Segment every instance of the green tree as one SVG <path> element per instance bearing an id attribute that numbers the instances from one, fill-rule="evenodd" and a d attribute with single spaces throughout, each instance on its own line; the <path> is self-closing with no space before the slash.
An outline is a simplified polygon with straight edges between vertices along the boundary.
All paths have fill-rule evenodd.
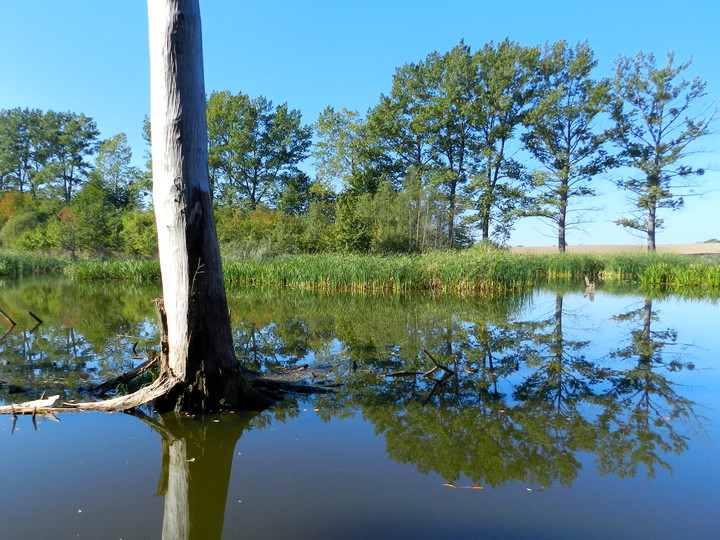
<path id="1" fill-rule="evenodd" d="M 212 93 L 207 102 L 209 149 L 208 159 L 213 193 L 216 201 L 222 204 L 242 204 L 253 210 L 261 203 L 274 205 L 288 184 L 300 175 L 297 165 L 308 156 L 312 133 L 312 127 L 302 125 L 300 112 L 283 104 L 275 107 L 272 102 L 263 97 L 252 99 L 244 94 L 233 95 L 226 91 Z"/>
<path id="2" fill-rule="evenodd" d="M 97 137 L 99 133 L 94 120 L 82 114 L 17 108 L 0 112 L 0 189 L 15 189 L 21 192 L 30 191 L 35 197 L 44 194 L 61 198 L 67 203 L 86 179 L 92 168 L 87 160 L 98 148 Z"/>
<path id="3" fill-rule="evenodd" d="M 366 214 L 362 210 L 362 201 L 370 197 L 370 194 L 354 195 L 345 192 L 338 195 L 335 218 L 335 231 L 334 236 L 337 250 L 348 252 L 369 252 L 372 239 L 372 230 L 371 223 Z"/>
<path id="4" fill-rule="evenodd" d="M 478 75 L 470 49 L 462 42 L 446 54 L 433 52 L 420 62 L 403 66 L 396 71 L 390 96 L 381 96 L 380 104 L 371 112 L 368 126 L 394 161 L 386 169 L 386 176 L 394 178 L 397 185 L 412 171 L 413 176 L 421 178 L 422 184 L 442 192 L 446 200 L 446 246 L 456 246 L 456 216 L 460 213 L 459 186 L 466 182 L 477 161 L 477 128 L 472 114 Z"/>
<path id="5" fill-rule="evenodd" d="M 337 181 L 341 182 L 345 189 L 356 194 L 363 193 L 375 193 L 379 183 L 379 176 L 373 164 L 373 139 L 367 128 L 367 120 L 360 118 L 359 112 L 343 109 L 338 112 L 328 106 L 320 115 L 315 125 L 316 141 L 312 154 L 317 174 L 317 180 L 326 183 Z"/>
<path id="6" fill-rule="evenodd" d="M 143 257 L 153 257 L 157 256 L 158 247 L 157 244 L 157 235 L 154 214 L 152 211 L 143 211 L 135 209 L 122 215 L 122 228 L 120 232 L 120 236 L 122 240 L 122 248 L 125 253 L 136 255 Z"/>
<path id="7" fill-rule="evenodd" d="M 284 180 L 284 189 L 278 196 L 276 200 L 276 208 L 288 216 L 298 216 L 306 213 L 312 198 L 310 188 L 313 182 L 308 175 L 302 172 L 299 172 L 292 176 L 288 175 Z"/>
<path id="8" fill-rule="evenodd" d="M 474 122 L 478 129 L 478 142 L 482 163 L 469 183 L 469 191 L 477 210 L 476 220 L 479 224 L 483 241 L 489 241 L 492 233 L 491 224 L 496 223 L 494 234 L 504 239 L 509 235 L 513 213 L 523 194 L 516 182 L 523 176 L 523 167 L 512 156 L 515 152 L 511 145 L 517 131 L 522 125 L 527 115 L 535 105 L 538 92 L 538 72 L 540 52 L 537 47 L 527 48 L 507 39 L 496 45 L 491 42 L 475 53 L 476 68 L 480 75 L 472 108 Z"/>
<path id="9" fill-rule="evenodd" d="M 48 162 L 43 170 L 43 176 L 47 183 L 51 184 L 51 189 L 65 201 L 69 202 L 74 194 L 87 179 L 92 167 L 87 159 L 97 151 L 99 144 L 97 139 L 99 132 L 94 120 L 82 114 L 48 111 L 43 118 L 42 125 L 43 134 L 42 149 L 49 157 Z"/>
<path id="10" fill-rule="evenodd" d="M 557 231 L 558 251 L 564 252 L 567 244 L 566 237 L 567 230 L 582 223 L 582 215 L 576 219 L 570 219 L 571 207 L 575 199 L 596 194 L 590 184 L 594 177 L 608 169 L 615 161 L 602 147 L 608 137 L 607 132 L 599 131 L 595 126 L 598 117 L 606 108 L 609 101 L 608 81 L 595 81 L 590 76 L 597 63 L 587 43 L 581 43 L 572 48 L 562 41 L 548 47 L 543 58 L 543 70 L 542 93 L 536 107 L 529 111 L 524 120 L 528 128 L 522 137 L 525 146 L 544 168 L 533 173 L 533 186 L 535 191 L 531 206 L 522 210 L 523 215 L 539 216 L 551 222 Z"/>
<path id="11" fill-rule="evenodd" d="M 430 135 L 429 141 L 430 145 L 429 152 L 436 170 L 430 179 L 442 187 L 448 202 L 447 235 L 449 246 L 453 247 L 457 244 L 456 231 L 456 216 L 460 207 L 459 200 L 459 187 L 468 180 L 468 176 L 477 166 L 477 142 L 478 134 L 473 109 L 478 81 L 478 74 L 470 48 L 462 42 L 444 55 L 430 55 L 426 61 L 427 77 L 435 88 L 429 88 L 427 105 L 421 117 Z"/>
<path id="12" fill-rule="evenodd" d="M 144 177 L 138 167 L 132 165 L 132 151 L 127 141 L 127 137 L 123 132 L 101 143 L 95 161 L 95 168 L 93 172 L 93 176 L 100 179 L 104 188 L 107 192 L 108 202 L 117 208 L 124 208 L 139 205 L 141 197 L 145 194 Z"/>
<path id="13" fill-rule="evenodd" d="M 41 143 L 43 131 L 41 127 L 44 114 L 40 109 L 16 109 L 0 111 L 0 191 L 15 190 L 21 193 L 30 192 L 36 194 L 36 186 L 33 180 L 37 173 L 44 167 L 48 157 L 41 149 Z"/>
<path id="14" fill-rule="evenodd" d="M 706 83 L 697 78 L 690 81 L 679 78 L 690 65 L 691 61 L 675 66 L 674 53 L 668 53 L 664 67 L 658 67 L 654 54 L 641 52 L 633 58 L 621 57 L 617 60 L 613 88 L 615 96 L 611 111 L 616 127 L 616 142 L 621 151 L 620 155 L 626 165 L 635 171 L 617 182 L 618 186 L 627 191 L 636 211 L 629 217 L 620 219 L 615 223 L 646 235 L 648 250 L 654 251 L 656 247 L 656 234 L 664 222 L 657 215 L 661 208 L 677 209 L 683 206 L 685 196 L 692 185 L 691 178 L 703 174 L 704 170 L 687 164 L 686 159 L 690 153 L 690 145 L 709 133 L 714 114 L 708 114 L 706 109 L 698 109 L 698 101 L 705 96 Z"/>
<path id="15" fill-rule="evenodd" d="M 314 252 L 331 251 L 334 247 L 334 227 L 336 204 L 336 194 L 328 185 L 321 182 L 316 182 L 310 188 L 311 199 L 309 204 L 307 213 L 303 221 L 303 228 L 301 242 L 303 251 Z"/>

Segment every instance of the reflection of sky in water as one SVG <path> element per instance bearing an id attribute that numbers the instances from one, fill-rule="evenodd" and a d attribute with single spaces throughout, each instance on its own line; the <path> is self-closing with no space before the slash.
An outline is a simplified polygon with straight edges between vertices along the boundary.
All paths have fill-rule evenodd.
<path id="1" fill-rule="evenodd" d="M 444 479 L 435 474 L 420 474 L 412 464 L 401 464 L 387 458 L 384 437 L 375 436 L 373 426 L 360 417 L 325 422 L 313 411 L 311 402 L 299 404 L 307 409 L 294 419 L 245 432 L 235 446 L 226 498 L 223 538 L 613 538 L 713 538 L 717 532 L 718 468 L 715 463 L 718 449 L 705 442 L 695 445 L 683 456 L 671 458 L 673 474 L 662 472 L 650 483 L 641 476 L 629 480 L 595 474 L 591 456 L 579 456 L 584 468 L 571 488 L 556 487 L 530 493 L 521 481 L 482 491 L 443 488 Z M 125 415 L 82 414 L 63 417 L 61 425 L 41 420 L 38 431 L 33 433 L 29 418 L 21 419 L 20 430 L 11 436 L 9 417 L 0 418 L 0 478 L 5 486 L 0 497 L 0 535 L 4 538 L 161 538 L 164 498 L 156 496 L 161 460 L 160 436 L 139 420 Z"/>
<path id="2" fill-rule="evenodd" d="M 360 368 L 378 386 L 363 398 L 321 396 L 306 402 L 288 402 L 254 420 L 236 443 L 229 474 L 223 538 L 439 538 L 472 537 L 635 538 L 712 538 L 720 528 L 715 514 L 720 498 L 720 468 L 717 464 L 720 436 L 720 382 L 716 341 L 719 306 L 716 302 L 669 298 L 652 300 L 652 331 L 677 330 L 677 342 L 663 347 L 662 361 L 694 362 L 696 369 L 670 372 L 658 366 L 680 396 L 695 402 L 694 411 L 701 419 L 671 419 L 675 435 L 688 438 L 686 451 L 660 453 L 671 472 L 659 466 L 654 479 L 648 479 L 643 464 L 628 478 L 598 473 L 598 449 L 573 453 L 579 467 L 570 487 L 531 485 L 522 481 L 487 483 L 482 490 L 451 489 L 442 485 L 451 480 L 437 473 L 441 465 L 430 460 L 426 471 L 422 452 L 446 448 L 434 460 L 469 450 L 461 445 L 463 423 L 452 424 L 452 409 L 424 408 L 410 398 L 394 408 L 373 402 L 371 392 L 401 388 L 404 381 L 376 376 L 396 369 L 386 361 L 405 356 L 403 348 L 376 337 L 383 327 L 404 319 L 399 309 L 415 310 L 418 317 L 443 301 L 425 304 L 399 303 L 395 319 L 378 321 L 365 333 L 377 339 Z M 126 415 L 69 414 L 57 424 L 41 418 L 36 433 L 29 417 L 20 417 L 13 434 L 11 417 L 0 417 L 0 480 L 4 487 L 0 496 L 0 538 L 159 538 L 162 532 L 164 498 L 156 495 L 162 462 L 161 436 L 140 420 Z M 631 332 L 642 327 L 642 317 L 619 322 L 614 317 L 645 308 L 643 296 L 608 294 L 599 289 L 592 303 L 578 291 L 563 295 L 563 340 L 592 340 L 592 344 L 571 354 L 623 371 L 637 365 L 638 359 L 610 358 L 609 352 L 629 346 Z M 108 336 L 89 352 L 88 367 L 101 366 L 95 358 L 118 354 L 126 361 L 137 337 L 143 337 L 151 347 L 156 327 L 151 312 L 126 327 L 108 320 Z M 517 321 L 545 321 L 545 330 L 552 330 L 557 294 L 540 290 L 519 310 Z M 321 362 L 359 350 L 358 363 L 365 356 L 364 341 L 349 348 L 345 340 L 359 333 L 337 329 L 324 337 Z M 536 410 L 549 416 L 536 424 L 517 418 L 517 425 L 526 428 L 529 442 L 551 441 L 547 447 L 538 444 L 538 455 L 556 447 L 562 455 L 564 433 L 529 431 L 553 425 L 549 411 Z M 447 431 L 416 443 L 403 432 L 412 416 L 430 426 L 439 418 L 448 420 Z M 451 314 L 435 314 L 435 320 L 454 319 L 458 335 L 472 335 L 478 323 L 465 320 L 471 302 L 452 306 Z M 313 316 L 288 292 L 283 299 L 291 304 L 285 312 L 314 328 Z M 505 391 L 511 394 L 534 369 L 523 365 L 500 381 Z M 490 405 L 476 409 L 457 407 L 474 415 L 520 414 L 516 399 L 508 398 L 502 414 Z M 282 351 L 278 322 L 260 327 L 271 350 Z M 313 353 L 298 357 L 277 352 L 277 361 L 313 362 Z M 587 402 L 578 406 L 587 417 L 596 417 L 604 406 Z M 477 424 L 490 428 L 512 426 L 515 418 Z M 88 320 L 75 316 L 75 330 L 94 329 Z M 473 484 L 464 473 L 452 481 L 459 486 Z M 342 302 L 331 318 L 336 324 L 342 317 Z M 119 328 L 138 333 L 118 339 Z M 201 455 L 188 456 L 188 468 L 192 468 Z M 454 341 L 452 350 L 461 350 L 468 342 Z M 383 305 L 371 303 L 371 313 L 379 314 Z M 429 389 L 419 385 L 417 396 L 427 396 Z M 33 366 L 36 377 L 44 376 L 43 370 Z M 569 463 L 554 456 L 559 466 Z M 419 460 L 397 458 L 418 455 Z M 131 301 L 146 301 L 142 294 Z"/>

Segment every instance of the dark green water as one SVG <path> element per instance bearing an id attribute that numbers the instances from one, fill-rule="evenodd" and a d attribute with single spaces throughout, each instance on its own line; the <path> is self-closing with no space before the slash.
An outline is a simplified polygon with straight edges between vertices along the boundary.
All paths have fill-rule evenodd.
<path id="1" fill-rule="evenodd" d="M 720 432 L 719 307 L 716 301 L 647 297 L 636 292 L 613 293 L 600 289 L 592 301 L 579 290 L 547 291 L 498 299 L 336 296 L 286 291 L 232 290 L 230 301 L 238 356 L 255 369 L 276 369 L 300 363 L 323 367 L 317 381 L 336 390 L 304 401 L 287 400 L 268 412 L 195 418 L 66 413 L 59 423 L 44 419 L 0 417 L 0 538 L 526 538 L 714 538 L 720 536 Z M 152 299 L 160 294 L 157 288 L 115 283 L 95 284 L 43 279 L 0 282 L 0 308 L 19 324 L 0 340 L 0 401 L 17 402 L 40 397 L 41 392 L 61 393 L 64 399 L 87 399 L 81 390 L 139 363 L 157 347 Z M 434 366 L 428 354 L 453 373 L 439 368 L 423 378 Z M 44 321 L 36 328 L 30 310 Z"/>

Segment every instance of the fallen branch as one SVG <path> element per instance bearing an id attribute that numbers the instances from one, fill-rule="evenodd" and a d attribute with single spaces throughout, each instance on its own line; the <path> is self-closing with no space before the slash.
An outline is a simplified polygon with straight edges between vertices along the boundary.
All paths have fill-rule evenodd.
<path id="1" fill-rule="evenodd" d="M 457 374 L 453 370 L 437 362 L 436 360 L 427 350 L 423 349 L 423 352 L 429 357 L 436 367 L 441 369 L 445 371 L 448 375 L 452 375 Z M 426 373 L 425 376 L 427 376 L 436 370 L 434 368 Z"/>
<path id="2" fill-rule="evenodd" d="M 2 315 L 6 320 L 11 327 L 17 326 L 16 325 L 16 324 L 1 308 L 0 311 L 0 315 Z"/>
<path id="3" fill-rule="evenodd" d="M 128 383 L 133 379 L 152 368 L 159 360 L 159 355 L 146 361 L 134 368 L 92 388 L 88 391 L 92 394 L 103 394 L 116 388 L 120 385 Z"/>
<path id="4" fill-rule="evenodd" d="M 422 372 L 410 371 L 398 371 L 400 372 L 396 372 L 390 373 L 385 375 L 385 377 L 395 377 L 412 376 L 422 375 L 426 374 Z"/>
<path id="5" fill-rule="evenodd" d="M 36 414 L 41 411 L 49 408 L 59 399 L 60 395 L 54 395 L 47 398 L 30 401 L 18 404 L 13 404 L 0 407 L 0 411 L 4 414 Z M 2 409 L 8 409 L 5 411 Z"/>
<path id="6" fill-rule="evenodd" d="M 14 414 L 53 415 L 63 413 L 93 411 L 118 412 L 131 410 L 150 403 L 161 397 L 168 395 L 177 385 L 182 384 L 181 380 L 175 377 L 161 374 L 153 383 L 131 394 L 95 402 L 85 402 L 77 403 L 65 402 L 62 407 L 53 407 L 60 395 L 44 399 L 15 404 L 0 406 L 0 414 Z M 262 374 L 243 370 L 242 374 L 245 378 L 250 379 L 259 390 L 272 393 L 278 397 L 292 393 L 310 394 L 315 393 L 331 393 L 333 389 L 300 384 L 281 380 L 282 374 L 266 377 Z M 248 377 L 251 372 L 252 376 Z"/>
<path id="7" fill-rule="evenodd" d="M 0 343 L 1 343 L 6 339 L 9 334 L 11 334 L 15 327 L 14 326 L 10 326 L 6 332 L 1 336 L 0 337 Z"/>
<path id="8" fill-rule="evenodd" d="M 181 382 L 178 378 L 159 377 L 154 383 L 131 394 L 96 402 L 64 403 L 62 407 L 52 407 L 60 396 L 57 395 L 44 399 L 15 404 L 0 406 L 0 414 L 18 414 L 51 415 L 69 412 L 94 411 L 117 412 L 142 406 L 149 403 L 166 394 Z"/>

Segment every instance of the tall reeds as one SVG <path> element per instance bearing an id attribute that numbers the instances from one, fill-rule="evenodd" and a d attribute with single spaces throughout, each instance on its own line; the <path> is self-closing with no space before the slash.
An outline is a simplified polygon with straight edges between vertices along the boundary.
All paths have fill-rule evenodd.
<path id="1" fill-rule="evenodd" d="M 271 285 L 334 291 L 363 292 L 403 292 L 414 291 L 470 293 L 489 293 L 526 289 L 548 280 L 576 280 L 581 282 L 586 275 L 593 281 L 630 281 L 653 286 L 691 286 L 720 288 L 720 261 L 679 255 L 650 253 L 584 254 L 515 254 L 504 250 L 478 247 L 462 251 L 442 251 L 413 255 L 304 254 L 257 258 L 229 258 L 224 261 L 224 273 L 228 282 Z M 113 259 L 104 261 L 92 260 L 74 262 L 65 270 L 77 279 L 131 279 L 139 281 L 159 280 L 159 264 L 155 261 Z M 58 268 L 67 263 L 55 262 Z M 0 256 L 0 265 L 6 264 Z"/>
<path id="2" fill-rule="evenodd" d="M 102 260 L 89 259 L 75 262 L 67 271 L 73 278 L 86 280 L 113 279 L 129 279 L 137 281 L 155 281 L 159 279 L 160 274 L 159 263 L 155 260 L 116 259 Z"/>
<path id="3" fill-rule="evenodd" d="M 70 264 L 70 260 L 65 258 L 50 257 L 28 254 L 4 253 L 0 253 L 0 276 L 20 276 L 33 274 L 54 273 L 60 273 Z"/>

